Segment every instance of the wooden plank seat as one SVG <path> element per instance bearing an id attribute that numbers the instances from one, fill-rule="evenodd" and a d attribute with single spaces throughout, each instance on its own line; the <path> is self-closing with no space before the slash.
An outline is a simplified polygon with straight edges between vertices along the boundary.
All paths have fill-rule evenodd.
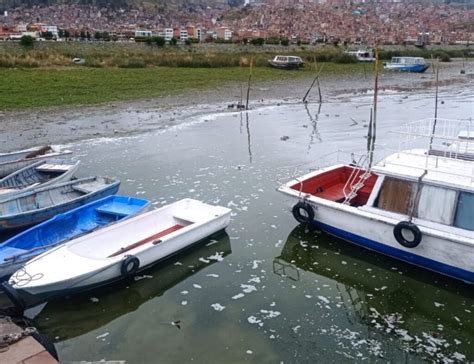
<path id="1" fill-rule="evenodd" d="M 96 183 L 95 182 L 91 183 L 85 184 L 86 183 L 74 185 L 72 187 L 73 190 L 83 193 L 87 194 L 93 192 L 97 191 L 99 185 Z"/>
<path id="2" fill-rule="evenodd" d="M 43 172 L 65 172 L 69 170 L 72 166 L 73 165 L 63 164 L 50 164 L 46 163 L 34 168 L 38 171 Z"/>
<path id="3" fill-rule="evenodd" d="M 113 257 L 122 254 L 125 252 L 129 251 L 147 243 L 152 242 L 156 245 L 157 244 L 161 242 L 160 238 L 163 237 L 184 227 L 184 225 L 177 224 L 173 226 L 172 226 L 153 235 L 131 244 L 125 247 L 123 247 L 117 251 L 107 257 Z"/>
<path id="4" fill-rule="evenodd" d="M 333 186 L 327 188 L 321 187 L 318 192 L 313 193 L 314 196 L 328 200 L 338 202 L 343 201 L 345 198 L 343 190 L 345 184 L 343 183 L 338 183 L 334 185 L 331 185 Z M 346 191 L 349 192 L 351 191 Z"/>

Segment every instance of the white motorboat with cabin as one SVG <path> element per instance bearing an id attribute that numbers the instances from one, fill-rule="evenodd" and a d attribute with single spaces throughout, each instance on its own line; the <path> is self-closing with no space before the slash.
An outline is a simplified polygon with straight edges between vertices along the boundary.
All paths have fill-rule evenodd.
<path id="1" fill-rule="evenodd" d="M 391 70 L 409 72 L 418 73 L 422 73 L 426 71 L 429 67 L 424 58 L 422 57 L 393 57 L 389 63 L 384 63 L 384 69 Z"/>
<path id="2" fill-rule="evenodd" d="M 356 58 L 358 62 L 375 62 L 375 60 L 376 60 L 374 56 L 373 51 L 369 50 L 359 50 L 355 51 L 348 51 L 344 52 Z"/>
<path id="3" fill-rule="evenodd" d="M 57 296 L 87 290 L 121 279 L 133 276 L 138 272 L 183 250 L 211 235 L 225 229 L 229 225 L 231 209 L 209 205 L 193 199 L 184 199 L 159 209 L 119 222 L 70 241 L 31 260 L 11 276 L 8 284 L 4 283 L 6 293 L 16 305 L 24 308 L 39 304 Z"/>
<path id="4" fill-rule="evenodd" d="M 293 56 L 277 55 L 272 60 L 268 60 L 269 65 L 272 67 L 282 69 L 297 69 L 303 66 L 304 62 L 301 57 L 297 56 Z"/>
<path id="5" fill-rule="evenodd" d="M 309 224 L 352 243 L 384 254 L 470 283 L 474 283 L 474 154 L 473 121 L 462 121 L 428 119 L 406 125 L 399 133 L 408 139 L 400 143 L 399 150 L 389 155 L 373 166 L 369 163 L 370 155 L 366 155 L 349 164 L 338 164 L 323 168 L 297 178 L 281 186 L 279 190 L 298 202 L 293 206 L 293 216 L 301 223 Z"/>

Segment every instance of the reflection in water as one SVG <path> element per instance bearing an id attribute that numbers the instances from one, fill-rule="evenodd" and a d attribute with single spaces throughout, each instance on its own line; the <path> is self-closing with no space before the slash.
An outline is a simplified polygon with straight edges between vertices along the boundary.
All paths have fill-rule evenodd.
<path id="1" fill-rule="evenodd" d="M 460 282 L 421 269 L 417 269 L 405 264 L 352 245 L 328 235 L 308 230 L 302 226 L 298 226 L 290 234 L 279 256 L 274 259 L 273 265 L 275 274 L 293 281 L 300 279 L 301 274 L 312 274 L 329 279 L 336 288 L 341 302 L 350 322 L 357 322 L 378 335 L 384 335 L 383 342 L 395 341 L 400 350 L 427 358 L 462 360 L 466 358 L 474 358 L 474 349 L 471 343 L 474 333 L 473 317 L 474 295 L 470 287 Z"/>
<path id="2" fill-rule="evenodd" d="M 251 141 L 250 131 L 249 120 L 249 116 L 247 111 L 246 114 L 246 126 L 248 142 L 248 148 L 249 158 L 249 162 L 252 163 L 252 158 Z"/>
<path id="3" fill-rule="evenodd" d="M 101 327 L 120 317 L 136 310 L 146 302 L 162 295 L 169 289 L 198 272 L 202 269 L 208 267 L 218 260 L 202 259 L 219 253 L 220 258 L 231 254 L 231 246 L 228 234 L 218 235 L 219 240 L 208 240 L 163 263 L 142 272 L 126 288 L 123 281 L 84 294 L 50 302 L 36 319 L 39 330 L 51 338 L 60 338 L 61 341 L 79 336 Z"/>
<path id="4" fill-rule="evenodd" d="M 312 126 L 312 129 L 308 146 L 308 154 L 310 150 L 315 138 L 320 142 L 322 141 L 318 128 L 319 114 L 320 116 L 322 105 L 322 103 L 319 103 L 317 112 L 314 117 L 312 115 L 309 109 L 308 104 L 309 103 L 304 103 L 306 111 Z"/>

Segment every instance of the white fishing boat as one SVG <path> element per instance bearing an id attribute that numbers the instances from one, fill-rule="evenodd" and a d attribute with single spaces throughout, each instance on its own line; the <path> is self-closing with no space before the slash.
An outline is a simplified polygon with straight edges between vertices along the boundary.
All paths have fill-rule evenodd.
<path id="1" fill-rule="evenodd" d="M 358 50 L 356 51 L 348 51 L 344 52 L 356 58 L 358 62 L 375 62 L 375 58 L 373 54 L 373 51 L 369 50 Z"/>
<path id="2" fill-rule="evenodd" d="M 269 65 L 272 67 L 282 69 L 297 69 L 303 66 L 304 62 L 301 57 L 297 56 L 292 56 L 276 55 L 272 60 L 268 60 Z"/>
<path id="3" fill-rule="evenodd" d="M 299 177 L 281 186 L 279 190 L 298 202 L 293 206 L 293 215 L 299 222 L 312 225 L 350 242 L 386 255 L 474 284 L 474 161 L 472 154 L 474 139 L 469 137 L 474 129 L 474 122 L 432 119 L 408 124 L 396 133 L 407 138 L 400 143 L 398 151 L 392 153 L 373 166 L 368 162 L 371 157 L 366 155 L 351 163 L 332 165 Z"/>
<path id="4" fill-rule="evenodd" d="M 62 150 L 58 145 L 48 145 L 46 146 L 41 146 L 13 152 L 5 153 L 0 153 L 0 178 L 2 178 L 41 159 L 48 158 L 56 158 L 73 153 L 68 150 Z"/>
<path id="5" fill-rule="evenodd" d="M 184 199 L 161 208 L 112 225 L 70 241 L 63 245 L 39 256 L 28 262 L 10 278 L 9 283 L 4 285 L 7 294 L 16 305 L 23 307 L 29 307 L 48 300 L 56 296 L 91 289 L 114 281 L 132 276 L 136 273 L 187 248 L 205 238 L 226 228 L 229 224 L 231 210 L 220 206 L 212 206 L 193 199 Z"/>
<path id="6" fill-rule="evenodd" d="M 34 189 L 48 186 L 71 180 L 79 167 L 80 161 L 75 161 L 64 159 L 43 159 L 25 167 L 1 179 L 0 180 L 0 200 L 5 200 L 21 193 Z"/>

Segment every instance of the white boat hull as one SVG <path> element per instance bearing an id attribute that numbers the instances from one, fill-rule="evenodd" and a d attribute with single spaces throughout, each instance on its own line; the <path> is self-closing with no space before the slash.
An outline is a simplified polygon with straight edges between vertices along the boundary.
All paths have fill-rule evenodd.
<path id="1" fill-rule="evenodd" d="M 423 226 L 421 221 L 412 220 L 421 229 L 422 239 L 420 244 L 414 248 L 407 248 L 399 244 L 394 237 L 393 231 L 395 226 L 400 220 L 379 215 L 359 208 L 330 201 L 315 197 L 309 197 L 306 201 L 313 208 L 315 215 L 312 225 L 349 242 L 412 264 L 432 270 L 474 284 L 474 244 L 472 238 L 457 236 Z M 287 186 L 282 186 L 280 191 L 295 198 L 296 203 L 298 200 L 298 193 Z"/>
<path id="2" fill-rule="evenodd" d="M 130 239 L 126 235 L 131 237 L 138 236 L 138 240 L 163 228 L 160 221 L 165 219 L 160 214 L 160 209 L 136 217 L 71 241 L 62 246 L 40 256 L 25 264 L 23 268 L 14 273 L 9 281 L 10 287 L 6 284 L 7 294 L 18 304 L 24 307 L 32 306 L 59 295 L 78 292 L 97 287 L 126 277 L 122 272 L 125 259 L 130 256 L 138 258 L 139 262 L 138 268 L 133 274 L 176 254 L 207 237 L 225 229 L 229 225 L 231 209 L 207 205 L 194 200 L 186 199 L 174 204 L 192 201 L 191 204 L 200 204 L 207 208 L 212 208 L 210 217 L 192 223 L 159 239 L 159 241 L 150 242 L 132 249 L 110 253 L 118 248 L 117 241 L 121 239 L 125 242 Z M 115 247 L 107 251 L 107 242 L 115 243 Z M 98 253 L 94 250 L 100 250 L 99 254 L 103 253 L 105 257 L 91 256 Z M 155 225 L 146 232 L 146 226 Z M 29 277 L 40 277 L 35 280 Z M 186 220 L 178 217 L 180 221 Z M 79 255 L 78 245 L 81 250 Z M 195 217 L 199 215 L 194 213 Z M 103 249 L 100 244 L 104 245 Z"/>

